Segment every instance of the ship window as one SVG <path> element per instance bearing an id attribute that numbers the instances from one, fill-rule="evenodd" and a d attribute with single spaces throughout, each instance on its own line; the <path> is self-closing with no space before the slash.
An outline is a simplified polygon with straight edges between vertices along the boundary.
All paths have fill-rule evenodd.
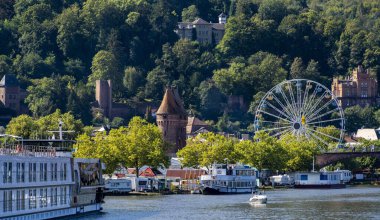
<path id="1" fill-rule="evenodd" d="M 64 166 L 63 175 L 65 181 L 67 178 L 67 165 L 65 162 Z"/>
<path id="2" fill-rule="evenodd" d="M 4 191 L 3 194 L 4 198 L 3 207 L 3 211 L 5 212 L 12 211 L 12 192 L 11 190 L 9 191 Z"/>
<path id="3" fill-rule="evenodd" d="M 55 187 L 56 188 L 51 188 L 51 196 L 50 194 L 51 200 L 51 206 L 57 206 L 57 188 Z"/>
<path id="4" fill-rule="evenodd" d="M 12 183 L 12 162 L 4 162 L 3 165 L 3 182 L 6 183 Z"/>
<path id="5" fill-rule="evenodd" d="M 58 173 L 57 168 L 57 163 L 51 163 L 51 173 L 50 177 L 51 175 L 51 180 L 53 181 L 57 181 L 57 171 Z"/>
<path id="6" fill-rule="evenodd" d="M 306 180 L 307 182 L 308 178 L 308 175 L 302 174 L 304 175 L 300 175 L 300 180 Z"/>
<path id="7" fill-rule="evenodd" d="M 47 207 L 47 188 L 42 188 L 44 189 L 40 189 L 40 208 Z"/>
<path id="8" fill-rule="evenodd" d="M 320 174 L 320 180 L 328 180 L 328 176 L 324 174 Z"/>
<path id="9" fill-rule="evenodd" d="M 61 205 L 65 205 L 66 203 L 66 187 L 60 187 L 60 203 Z"/>
<path id="10" fill-rule="evenodd" d="M 21 182 L 25 182 L 25 163 L 17 163 L 16 168 L 16 180 L 18 183 Z"/>
<path id="11" fill-rule="evenodd" d="M 17 210 L 25 210 L 25 190 L 17 190 L 17 194 L 16 207 Z"/>
<path id="12" fill-rule="evenodd" d="M 47 181 L 47 163 L 40 163 L 40 181 Z"/>
<path id="13" fill-rule="evenodd" d="M 36 189 L 30 189 L 29 192 L 29 209 L 36 209 L 37 205 L 36 200 Z"/>
<path id="14" fill-rule="evenodd" d="M 37 167 L 36 163 L 29 163 L 29 182 L 36 182 L 37 171 L 35 170 L 37 170 L 36 165 Z"/>

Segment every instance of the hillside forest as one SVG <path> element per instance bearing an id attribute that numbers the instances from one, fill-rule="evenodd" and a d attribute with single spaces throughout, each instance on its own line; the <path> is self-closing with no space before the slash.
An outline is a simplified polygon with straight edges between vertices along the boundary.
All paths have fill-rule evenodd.
<path id="1" fill-rule="evenodd" d="M 234 132 L 252 132 L 253 113 L 258 102 L 265 92 L 278 83 L 286 79 L 299 78 L 313 79 L 329 87 L 334 76 L 346 76 L 356 67 L 361 64 L 379 79 L 380 73 L 380 2 L 370 0 L 167 0 L 1 0 L 0 5 L 0 75 L 15 74 L 27 95 L 25 102 L 34 118 L 44 117 L 59 110 L 63 113 L 69 112 L 86 125 L 106 123 L 126 124 L 129 119 L 111 121 L 101 115 L 92 115 L 91 106 L 95 99 L 95 79 L 111 79 L 113 83 L 113 102 L 126 103 L 133 109 L 138 103 L 150 103 L 156 107 L 162 98 L 166 86 L 175 85 L 183 98 L 186 109 L 221 131 Z M 179 21 L 192 21 L 198 17 L 210 22 L 218 22 L 218 15 L 223 12 L 228 15 L 224 38 L 216 46 L 189 40 L 180 40 L 174 31 Z M 375 127 L 380 125 L 380 113 L 376 108 L 370 107 L 363 109 L 354 107 L 346 110 L 348 120 L 347 131 L 353 131 L 362 126 Z M 245 108 L 227 109 L 229 96 L 240 96 L 244 98 Z"/>

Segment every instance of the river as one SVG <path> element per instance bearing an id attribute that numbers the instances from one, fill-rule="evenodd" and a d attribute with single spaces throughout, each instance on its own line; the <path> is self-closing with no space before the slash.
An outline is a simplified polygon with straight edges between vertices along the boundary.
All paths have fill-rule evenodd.
<path id="1" fill-rule="evenodd" d="M 154 196 L 129 196 L 107 197 L 106 196 L 103 213 L 93 215 L 80 218 L 81 220 L 94 219 L 207 219 L 285 219 L 380 219 L 380 187 L 356 186 L 343 189 L 320 190 L 292 189 L 278 189 L 265 192 L 268 197 L 268 202 L 266 205 L 254 206 L 248 202 L 250 194 L 232 195 L 219 195 L 215 196 L 207 195 L 176 195 Z"/>

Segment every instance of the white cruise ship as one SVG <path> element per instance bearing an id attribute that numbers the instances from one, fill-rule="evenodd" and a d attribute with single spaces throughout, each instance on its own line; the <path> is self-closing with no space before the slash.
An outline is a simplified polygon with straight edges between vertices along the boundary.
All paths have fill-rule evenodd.
<path id="1" fill-rule="evenodd" d="M 227 167 L 227 164 L 214 164 L 211 170 L 211 174 L 207 175 L 201 175 L 200 180 L 200 189 L 203 194 L 230 194 L 247 193 L 251 193 L 256 191 L 256 177 L 259 172 L 255 169 L 248 166 L 237 165 L 232 168 L 232 166 Z"/>
<path id="2" fill-rule="evenodd" d="M 0 147 L 0 219 L 47 219 L 75 215 L 89 212 L 100 211 L 103 200 L 103 190 L 104 184 L 102 178 L 102 167 L 99 159 L 78 159 L 72 157 L 72 147 L 73 141 L 61 140 L 23 140 L 12 144 L 3 144 Z M 6 140 L 9 138 L 3 135 L 2 139 Z"/>

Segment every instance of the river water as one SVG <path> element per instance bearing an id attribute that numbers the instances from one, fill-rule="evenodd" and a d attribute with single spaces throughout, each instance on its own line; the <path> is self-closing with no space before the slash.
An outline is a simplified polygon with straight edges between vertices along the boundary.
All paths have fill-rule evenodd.
<path id="1" fill-rule="evenodd" d="M 106 196 L 103 213 L 80 218 L 81 220 L 94 219 L 282 219 L 380 219 L 380 187 L 368 187 L 356 186 L 343 189 L 320 190 L 306 189 L 278 189 L 264 192 L 268 197 L 268 203 L 265 205 L 253 205 L 248 202 L 250 194 L 232 195 L 176 195 L 154 196 L 129 196 L 107 197 Z"/>

